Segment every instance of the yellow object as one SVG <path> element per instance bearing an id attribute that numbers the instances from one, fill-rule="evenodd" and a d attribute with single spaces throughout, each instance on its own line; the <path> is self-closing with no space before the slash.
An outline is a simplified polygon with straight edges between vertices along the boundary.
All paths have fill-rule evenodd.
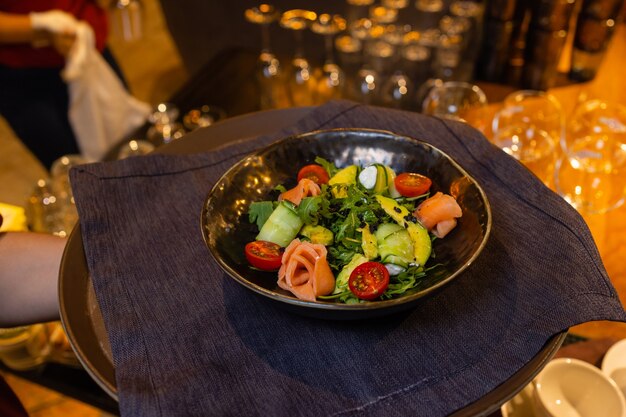
<path id="1" fill-rule="evenodd" d="M 334 198 L 343 198 L 347 197 L 347 187 L 344 185 L 355 184 L 356 182 L 357 173 L 358 169 L 356 165 L 351 165 L 346 167 L 339 171 L 328 181 L 328 185 L 334 186 L 332 190 Z"/>
<path id="2" fill-rule="evenodd" d="M 393 198 L 397 198 L 401 196 L 396 190 L 394 181 L 396 176 L 395 172 L 389 166 L 377 164 L 376 167 L 378 172 L 376 184 L 374 189 L 375 193 L 380 194 L 389 194 Z"/>
<path id="3" fill-rule="evenodd" d="M 311 225 L 306 225 L 300 230 L 300 234 L 310 239 L 311 243 L 317 244 L 321 244 L 327 246 L 333 244 L 334 237 L 332 231 L 322 226 L 318 225 L 315 226 Z"/>
<path id="4" fill-rule="evenodd" d="M 371 232 L 368 224 L 366 223 L 364 227 L 357 230 L 360 230 L 362 234 L 362 241 L 361 246 L 363 250 L 365 256 L 369 259 L 375 259 L 378 255 L 378 249 L 376 236 Z"/>
<path id="5" fill-rule="evenodd" d="M 376 198 L 385 212 L 398 224 L 406 228 L 413 243 L 414 247 L 414 252 L 415 262 L 419 265 L 424 265 L 430 256 L 432 248 L 431 241 L 427 230 L 419 223 L 406 220 L 405 217 L 410 216 L 409 212 L 404 206 L 400 206 L 395 200 L 376 194 Z"/>
<path id="6" fill-rule="evenodd" d="M 17 231 L 27 231 L 27 221 L 24 209 L 21 207 L 7 204 L 3 203 L 0 203 L 0 213 L 3 219 L 2 225 L 0 227 L 0 232 Z"/>

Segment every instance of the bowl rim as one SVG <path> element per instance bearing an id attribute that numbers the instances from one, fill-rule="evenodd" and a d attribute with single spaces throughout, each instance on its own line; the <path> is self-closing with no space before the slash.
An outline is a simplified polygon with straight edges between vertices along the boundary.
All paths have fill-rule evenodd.
<path id="1" fill-rule="evenodd" d="M 217 179 L 204 201 L 200 216 L 200 227 L 205 245 L 215 260 L 230 277 L 240 284 L 249 289 L 272 300 L 303 308 L 352 312 L 365 311 L 371 311 L 387 309 L 416 300 L 430 294 L 446 285 L 467 269 L 481 254 L 489 239 L 492 227 L 492 213 L 490 204 L 486 194 L 477 180 L 473 177 L 449 155 L 432 144 L 404 134 L 399 134 L 388 130 L 365 128 L 333 128 L 329 129 L 320 129 L 286 136 L 246 155 L 235 163 Z M 470 258 L 446 278 L 427 288 L 408 295 L 386 300 L 372 301 L 366 301 L 354 304 L 320 301 L 308 301 L 299 299 L 266 289 L 246 279 L 236 271 L 217 254 L 209 243 L 209 232 L 205 224 L 205 219 L 208 213 L 208 203 L 223 181 L 247 159 L 281 145 L 286 142 L 298 138 L 306 137 L 329 133 L 351 133 L 349 132 L 379 134 L 419 143 L 435 150 L 462 174 L 472 182 L 479 192 L 485 208 L 486 218 L 485 232 L 481 242 Z"/>

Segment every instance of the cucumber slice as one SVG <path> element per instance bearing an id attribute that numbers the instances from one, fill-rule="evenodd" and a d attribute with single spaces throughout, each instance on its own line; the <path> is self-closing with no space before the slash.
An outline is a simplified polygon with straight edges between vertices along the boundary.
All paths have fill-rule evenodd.
<path id="1" fill-rule="evenodd" d="M 414 247 L 414 261 L 419 265 L 424 265 L 430 257 L 432 249 L 430 237 L 427 230 L 417 222 L 413 223 L 404 219 L 411 213 L 403 206 L 401 206 L 394 200 L 377 194 L 375 197 L 385 212 L 395 221 L 400 225 L 406 228 Z"/>
<path id="2" fill-rule="evenodd" d="M 275 243 L 282 247 L 286 247 L 297 235 L 303 224 L 292 204 L 283 201 L 276 207 L 263 226 L 255 240 L 262 240 Z"/>
<path id="3" fill-rule="evenodd" d="M 379 225 L 375 232 L 375 236 L 378 242 L 382 241 L 390 235 L 398 231 L 404 229 L 400 225 L 393 223 L 384 223 Z"/>
<path id="4" fill-rule="evenodd" d="M 378 250 L 382 263 L 392 263 L 399 266 L 406 267 L 414 260 L 414 246 L 408 231 L 400 226 L 400 228 L 383 239 L 382 241 L 378 241 Z"/>

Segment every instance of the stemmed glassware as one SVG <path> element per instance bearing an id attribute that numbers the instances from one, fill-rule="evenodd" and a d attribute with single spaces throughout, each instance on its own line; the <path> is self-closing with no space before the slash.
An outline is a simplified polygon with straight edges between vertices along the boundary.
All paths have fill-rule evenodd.
<path id="1" fill-rule="evenodd" d="M 127 42 L 139 40 L 142 36 L 143 6 L 141 0 L 115 0 L 110 3 L 109 9 L 109 13 L 111 17 L 112 35 Z"/>
<path id="2" fill-rule="evenodd" d="M 561 105 L 555 97 L 543 91 L 531 90 L 521 90 L 510 94 L 505 98 L 502 108 L 496 113 L 492 122 L 493 140 L 495 144 L 527 166 L 534 173 L 547 185 L 551 185 L 559 144 L 563 137 L 565 128 L 564 115 Z"/>
<path id="3" fill-rule="evenodd" d="M 288 107 L 290 105 L 286 89 L 281 76 L 281 68 L 279 60 L 271 50 L 270 39 L 269 25 L 274 22 L 280 17 L 280 13 L 274 6 L 267 4 L 262 4 L 257 7 L 246 9 L 244 14 L 247 21 L 261 26 L 261 51 L 257 63 L 258 67 L 257 74 L 257 78 L 260 90 L 260 105 L 261 109 L 266 109 Z"/>
<path id="4" fill-rule="evenodd" d="M 117 159 L 120 160 L 125 159 L 130 157 L 146 155 L 150 153 L 156 149 L 156 148 L 152 143 L 145 140 L 139 139 L 132 139 L 124 144 L 118 151 Z"/>
<path id="5" fill-rule="evenodd" d="M 350 27 L 351 36 L 360 43 L 362 52 L 360 66 L 355 72 L 355 76 L 348 88 L 348 94 L 351 99 L 367 104 L 374 104 L 380 89 L 381 77 L 372 64 L 372 53 L 377 51 L 371 46 L 382 33 L 382 27 L 376 25 L 368 18 L 362 18 L 357 21 L 352 23 Z"/>
<path id="6" fill-rule="evenodd" d="M 485 131 L 486 118 L 485 112 L 487 104 L 487 99 L 485 94 L 480 87 L 466 82 L 448 81 L 434 83 L 422 105 L 422 113 L 435 116 L 465 122 L 483 132 Z"/>
<path id="7" fill-rule="evenodd" d="M 308 106 L 313 104 L 314 83 L 313 72 L 309 62 L 305 55 L 302 37 L 304 31 L 316 20 L 317 16 L 315 12 L 301 9 L 293 9 L 283 13 L 280 20 L 281 27 L 290 30 L 294 33 L 295 43 L 295 50 L 288 73 L 288 81 L 291 103 L 296 106 Z"/>
<path id="8" fill-rule="evenodd" d="M 193 108 L 186 113 L 183 118 L 183 125 L 186 130 L 190 132 L 200 128 L 209 126 L 225 118 L 226 118 L 226 112 L 219 107 L 205 104 L 197 108 Z"/>
<path id="9" fill-rule="evenodd" d="M 64 155 L 53 162 L 49 178 L 38 180 L 28 201 L 27 212 L 31 230 L 38 232 L 49 233 L 61 237 L 67 237 L 78 220 L 78 216 L 68 175 L 71 167 L 86 163 L 85 159 L 79 155 Z"/>
<path id="10" fill-rule="evenodd" d="M 466 41 L 467 37 L 467 32 L 470 26 L 469 19 L 449 16 L 443 16 L 439 23 L 439 27 L 441 35 L 437 41 L 434 65 L 434 72 L 436 77 L 445 80 L 452 80 L 470 82 L 471 74 L 463 70 L 462 64 L 464 51 L 467 47 Z"/>
<path id="11" fill-rule="evenodd" d="M 181 138 L 185 133 L 183 126 L 177 121 L 179 114 L 179 109 L 174 105 L 170 103 L 159 103 L 154 111 L 149 117 L 149 122 L 152 124 L 147 131 L 147 139 L 156 146 L 169 143 L 174 140 Z"/>
<path id="12" fill-rule="evenodd" d="M 369 11 L 370 6 L 372 6 L 375 0 L 346 0 L 346 19 L 348 26 L 352 25 L 359 20 L 368 17 Z"/>
<path id="13" fill-rule="evenodd" d="M 342 97 L 345 83 L 345 75 L 341 68 L 335 63 L 334 56 L 334 36 L 338 33 L 346 28 L 346 20 L 339 15 L 321 14 L 312 25 L 311 28 L 314 33 L 324 36 L 325 50 L 326 57 L 322 68 L 322 72 L 319 78 L 316 93 L 316 103 L 320 104 L 329 100 Z"/>
<path id="14" fill-rule="evenodd" d="M 417 89 L 424 85 L 430 75 L 431 61 L 431 54 L 428 48 L 420 44 L 421 34 L 416 31 L 407 33 L 401 53 L 401 65 L 404 71 L 413 83 L 413 89 L 415 90 L 412 95 L 410 108 L 416 109 L 414 96 L 415 97 L 417 93 Z"/>
<path id="15" fill-rule="evenodd" d="M 397 14 L 396 21 L 400 23 L 408 23 L 412 20 L 410 16 L 409 10 L 409 6 L 410 0 L 382 0 L 381 5 L 389 9 L 395 9 Z"/>
<path id="16" fill-rule="evenodd" d="M 413 83 L 407 71 L 403 57 L 404 48 L 408 45 L 408 35 L 411 31 L 410 25 L 388 25 L 385 29 L 383 36 L 384 40 L 394 47 L 394 54 L 390 64 L 392 70 L 383 84 L 381 92 L 381 100 L 382 104 L 388 107 L 406 109 L 410 107 L 413 90 Z"/>
<path id="17" fill-rule="evenodd" d="M 605 213 L 622 205 L 625 201 L 626 183 L 626 106 L 594 99 L 582 103 L 575 110 L 566 127 L 566 132 L 561 143 L 565 156 L 558 161 L 555 174 L 555 190 L 575 208 L 582 213 L 589 214 Z"/>
<path id="18" fill-rule="evenodd" d="M 481 47 L 483 30 L 483 24 L 484 6 L 481 2 L 477 2 L 469 0 L 454 0 L 450 5 L 449 9 L 451 16 L 455 19 L 467 22 L 467 27 L 464 31 L 463 36 L 463 46 L 461 60 L 458 70 L 457 80 L 468 81 L 473 77 L 475 63 Z"/>
<path id="19" fill-rule="evenodd" d="M 439 21 L 444 14 L 446 8 L 443 0 L 416 0 L 414 5 L 417 11 L 416 18 L 414 25 L 417 31 L 422 32 L 432 29 L 436 29 L 438 27 Z"/>

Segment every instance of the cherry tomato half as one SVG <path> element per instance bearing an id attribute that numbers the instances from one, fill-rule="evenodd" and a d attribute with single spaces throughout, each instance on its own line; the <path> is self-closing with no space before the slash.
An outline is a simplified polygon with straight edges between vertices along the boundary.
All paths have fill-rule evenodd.
<path id="1" fill-rule="evenodd" d="M 267 271 L 272 271 L 280 269 L 283 251 L 279 245 L 272 242 L 264 241 L 257 241 L 249 242 L 245 247 L 245 254 L 246 258 L 251 265 L 256 268 Z"/>
<path id="2" fill-rule="evenodd" d="M 349 278 L 348 284 L 351 291 L 359 298 L 365 300 L 372 300 L 380 297 L 387 288 L 389 284 L 389 274 L 386 268 L 383 264 L 376 262 L 365 262 L 354 269 Z"/>
<path id="3" fill-rule="evenodd" d="M 302 178 L 307 178 L 311 180 L 320 185 L 328 183 L 329 179 L 329 175 L 323 167 L 315 164 L 310 164 L 312 165 L 307 165 L 301 168 L 298 174 L 297 179 L 298 183 Z"/>
<path id="4" fill-rule="evenodd" d="M 428 177 L 415 173 L 402 173 L 395 177 L 394 184 L 397 190 L 403 197 L 417 197 L 427 192 L 432 184 L 432 181 Z"/>

